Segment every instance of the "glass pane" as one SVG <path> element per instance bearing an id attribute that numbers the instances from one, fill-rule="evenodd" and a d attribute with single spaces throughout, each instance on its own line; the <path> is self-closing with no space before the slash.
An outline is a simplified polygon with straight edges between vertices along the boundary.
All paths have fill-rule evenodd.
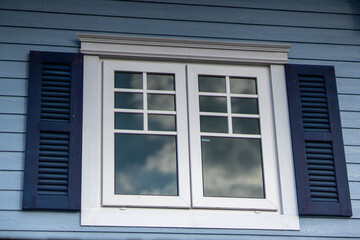
<path id="1" fill-rule="evenodd" d="M 164 74 L 148 74 L 147 77 L 147 88 L 150 90 L 168 90 L 172 91 L 175 90 L 174 83 L 174 75 Z"/>
<path id="2" fill-rule="evenodd" d="M 231 103 L 232 113 L 251 114 L 258 114 L 258 101 L 257 99 L 249 98 L 231 98 Z"/>
<path id="3" fill-rule="evenodd" d="M 176 131 L 176 119 L 174 115 L 161 115 L 149 114 L 148 117 L 148 124 L 149 130 L 162 131 Z"/>
<path id="4" fill-rule="evenodd" d="M 223 112 L 223 113 L 227 112 L 227 105 L 226 98 L 224 97 L 210 97 L 200 96 L 200 111 L 203 112 Z"/>
<path id="5" fill-rule="evenodd" d="M 123 113 L 115 113 L 115 129 L 123 129 L 138 130 L 142 130 L 143 128 L 143 114 Z"/>
<path id="6" fill-rule="evenodd" d="M 154 94 L 148 94 L 148 109 L 151 110 L 163 110 L 174 111 L 175 109 L 175 100 L 174 95 L 170 95 Z"/>
<path id="7" fill-rule="evenodd" d="M 260 134 L 259 119 L 253 118 L 232 118 L 233 124 L 233 132 L 239 134 Z"/>
<path id="8" fill-rule="evenodd" d="M 142 109 L 143 107 L 143 97 L 141 93 L 122 93 L 116 92 L 115 95 L 115 108 L 130 109 Z"/>
<path id="9" fill-rule="evenodd" d="M 115 88 L 121 88 L 138 89 L 142 89 L 143 87 L 143 82 L 142 73 L 138 73 L 120 72 L 115 72 Z"/>
<path id="10" fill-rule="evenodd" d="M 115 194 L 138 195 L 159 195 L 174 196 L 178 195 L 177 170 L 176 136 L 141 135 L 135 134 L 115 134 Z"/>
<path id="11" fill-rule="evenodd" d="M 200 76 L 198 77 L 199 83 L 199 91 L 202 92 L 212 92 L 225 93 L 226 88 L 225 81 L 225 77 L 207 76 Z"/>
<path id="12" fill-rule="evenodd" d="M 229 197 L 252 198 L 264 198 L 264 189 L 262 169 L 261 149 L 260 140 L 256 139 L 220 138 L 222 137 L 201 137 L 202 152 L 204 191 L 204 196 L 211 197 Z"/>
<path id="13" fill-rule="evenodd" d="M 237 78 L 231 77 L 230 80 L 230 88 L 231 93 L 246 94 L 257 94 L 256 81 L 256 79 Z"/>
<path id="14" fill-rule="evenodd" d="M 207 132 L 224 133 L 228 133 L 228 122 L 227 117 L 223 117 L 205 116 L 201 116 L 200 119 L 200 124 L 201 132 Z"/>

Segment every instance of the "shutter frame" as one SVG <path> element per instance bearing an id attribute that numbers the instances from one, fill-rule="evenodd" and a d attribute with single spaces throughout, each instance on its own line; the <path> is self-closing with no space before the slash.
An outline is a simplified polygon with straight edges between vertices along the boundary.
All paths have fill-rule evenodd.
<path id="1" fill-rule="evenodd" d="M 352 216 L 351 204 L 346 165 L 343 140 L 341 126 L 336 84 L 335 72 L 333 66 L 323 66 L 303 65 L 285 64 L 286 73 L 290 118 L 295 172 L 299 211 L 300 215 L 339 216 L 349 217 Z M 328 115 L 328 121 L 330 126 L 328 131 L 324 128 L 319 131 L 311 129 L 304 129 L 304 119 L 301 106 L 303 99 L 299 93 L 302 91 L 303 95 L 306 90 L 300 90 L 300 81 L 309 77 L 322 78 L 325 86 Z M 310 176 L 309 169 L 311 165 L 309 161 L 311 157 L 306 155 L 312 148 L 308 146 L 313 143 L 315 143 L 321 146 L 332 146 L 327 148 L 320 148 L 314 151 L 332 151 L 332 156 L 333 164 L 318 165 L 317 167 L 333 168 L 336 186 L 337 200 L 324 197 L 323 199 L 314 197 L 314 192 L 316 188 L 310 186 Z M 332 182 L 320 181 L 321 184 L 335 184 Z M 322 161 L 320 153 L 320 163 Z M 313 196 L 311 195 L 313 189 Z"/>
<path id="2" fill-rule="evenodd" d="M 81 206 L 81 165 L 82 143 L 82 107 L 83 55 L 79 53 L 64 53 L 30 51 L 28 95 L 27 120 L 27 127 L 25 153 L 24 182 L 23 193 L 23 209 L 42 209 L 65 210 L 80 210 Z M 50 107 L 50 111 L 56 111 L 51 120 L 47 120 L 42 117 L 42 111 L 45 112 L 41 107 L 42 96 L 45 90 L 42 90 L 43 84 L 43 77 L 45 70 L 45 63 L 53 64 L 55 66 L 69 66 L 70 76 L 70 85 L 66 82 L 60 84 L 67 84 L 71 92 L 64 99 L 70 101 L 70 105 L 66 105 L 65 111 L 69 119 L 58 121 L 57 116 L 61 114 L 61 109 L 56 106 Z M 54 158 L 47 162 L 40 162 L 40 147 L 45 147 L 50 146 L 49 154 L 57 153 L 66 154 L 65 160 L 58 161 Z M 60 176 L 66 180 L 40 178 L 41 173 L 39 173 L 40 166 L 51 174 L 53 171 L 64 171 L 64 173 L 55 176 Z M 41 134 L 51 133 L 58 138 L 50 139 L 53 143 L 49 145 L 44 145 L 47 143 L 40 143 Z M 59 86 L 59 80 L 54 80 L 56 86 L 54 90 L 50 90 L 51 94 L 57 94 L 64 90 L 65 94 L 67 89 Z M 68 136 L 67 140 L 60 140 L 60 136 Z M 51 77 L 59 77 L 55 71 Z M 56 148 L 69 149 L 65 152 Z M 62 168 L 58 168 L 55 166 L 62 166 Z M 50 187 L 50 191 L 46 190 Z M 40 187 L 43 182 L 46 182 Z"/>

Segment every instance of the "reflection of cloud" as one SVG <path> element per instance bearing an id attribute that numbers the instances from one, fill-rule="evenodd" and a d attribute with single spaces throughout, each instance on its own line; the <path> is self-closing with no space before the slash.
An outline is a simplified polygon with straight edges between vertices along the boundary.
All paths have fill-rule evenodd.
<path id="1" fill-rule="evenodd" d="M 149 114 L 148 116 L 149 124 L 149 128 L 150 130 L 171 131 L 175 131 L 176 129 L 176 124 L 175 115 L 161 115 Z"/>
<path id="2" fill-rule="evenodd" d="M 247 197 L 263 197 L 263 187 L 262 170 L 260 140 L 250 139 L 222 138 L 206 137 L 207 141 L 203 141 L 202 145 L 204 180 L 205 195 L 210 196 Z"/>
<path id="3" fill-rule="evenodd" d="M 175 136 L 171 136 L 137 135 L 146 140 L 141 144 L 146 144 L 146 146 L 138 146 L 138 149 L 130 149 L 123 150 L 130 159 L 118 159 L 116 160 L 124 161 L 120 167 L 118 163 L 116 170 L 116 193 L 123 194 L 139 194 L 162 195 L 177 195 L 177 172 L 176 149 L 176 145 Z M 143 151 L 140 155 L 136 155 L 133 151 Z"/>
<path id="4" fill-rule="evenodd" d="M 173 75 L 157 74 L 148 74 L 147 77 L 147 81 L 148 89 L 153 90 L 174 90 L 174 77 Z"/>
<path id="5" fill-rule="evenodd" d="M 237 78 L 231 77 L 230 80 L 231 91 L 232 93 L 247 94 L 256 94 L 256 81 L 255 79 Z"/>
<path id="6" fill-rule="evenodd" d="M 148 94 L 148 106 L 149 110 L 168 110 L 170 111 L 175 110 L 175 99 L 174 95 L 153 94 L 152 94 Z"/>

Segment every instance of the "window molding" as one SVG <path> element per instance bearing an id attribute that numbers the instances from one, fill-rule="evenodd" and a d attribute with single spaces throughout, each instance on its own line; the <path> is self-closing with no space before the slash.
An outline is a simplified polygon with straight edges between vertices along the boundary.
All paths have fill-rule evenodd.
<path id="1" fill-rule="evenodd" d="M 184 227 L 207 228 L 236 228 L 259 229 L 276 229 L 299 230 L 299 225 L 292 155 L 284 66 L 282 65 L 288 61 L 287 56 L 290 46 L 284 45 L 236 43 L 150 38 L 108 36 L 84 34 L 78 34 L 81 44 L 81 51 L 84 55 L 84 104 L 82 190 L 81 224 L 89 226 L 132 226 L 155 227 Z M 268 68 L 269 72 L 272 101 L 275 135 L 276 170 L 279 177 L 278 207 L 277 211 L 237 210 L 177 209 L 134 208 L 116 207 L 103 207 L 101 199 L 102 189 L 101 183 L 102 171 L 102 71 L 101 64 L 104 59 L 169 60 L 179 62 L 242 64 L 257 64 Z"/>
<path id="2" fill-rule="evenodd" d="M 197 40 L 162 38 L 151 38 L 128 36 L 97 35 L 93 34 L 77 34 L 81 43 L 81 52 L 86 55 L 90 55 L 102 57 L 115 57 L 120 58 L 167 60 L 178 61 L 195 62 L 199 61 L 204 62 L 227 63 L 239 63 L 276 64 L 284 64 L 288 62 L 288 55 L 291 45 L 281 44 L 248 43 L 238 42 L 222 42 Z"/>

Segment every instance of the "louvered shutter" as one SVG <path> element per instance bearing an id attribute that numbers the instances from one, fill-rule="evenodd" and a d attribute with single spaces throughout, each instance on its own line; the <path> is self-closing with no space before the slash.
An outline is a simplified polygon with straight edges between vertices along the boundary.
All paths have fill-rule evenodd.
<path id="1" fill-rule="evenodd" d="M 337 94 L 334 68 L 330 66 L 290 65 L 286 65 L 286 73 L 293 148 L 299 210 L 299 215 L 317 215 L 352 216 L 343 142 Z"/>
<path id="2" fill-rule="evenodd" d="M 24 176 L 23 209 L 57 209 L 76 210 L 80 209 L 81 177 L 81 156 L 82 126 L 82 96 L 83 58 L 81 54 L 38 52 L 30 52 L 28 95 L 27 126 L 25 161 Z"/>

